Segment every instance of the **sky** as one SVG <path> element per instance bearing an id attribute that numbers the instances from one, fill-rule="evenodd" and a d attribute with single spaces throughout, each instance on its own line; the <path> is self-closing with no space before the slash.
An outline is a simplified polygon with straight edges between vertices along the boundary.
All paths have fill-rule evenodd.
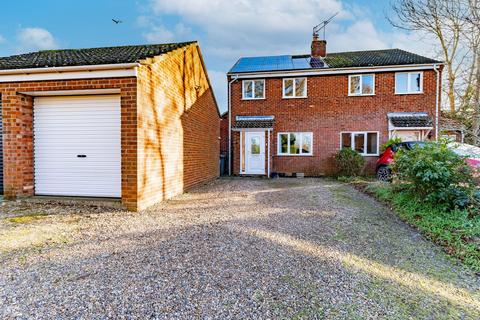
<path id="1" fill-rule="evenodd" d="M 118 0 L 42 0 L 18 1 L 5 1 L 0 12 L 0 56 L 5 56 L 41 50 L 68 48 L 80 48 L 155 43 L 165 43 L 198 40 L 207 66 L 209 76 L 221 111 L 225 111 L 227 107 L 226 73 L 241 56 L 249 56 L 309 53 L 313 26 L 339 12 L 326 29 L 327 52 L 398 48 L 435 58 L 434 41 L 427 36 L 398 29 L 391 26 L 386 17 L 390 15 L 389 0 L 274 0 Z M 120 24 L 113 23 L 112 18 L 122 20 Z"/>

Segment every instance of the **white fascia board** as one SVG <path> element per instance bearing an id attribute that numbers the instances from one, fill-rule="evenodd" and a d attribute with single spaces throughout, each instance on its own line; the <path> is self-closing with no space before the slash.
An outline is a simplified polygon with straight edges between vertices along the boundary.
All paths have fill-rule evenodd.
<path id="1" fill-rule="evenodd" d="M 0 70 L 0 83 L 5 82 L 40 81 L 47 80 L 60 80 L 79 79 L 102 78 L 129 77 L 137 77 L 137 71 L 138 63 L 129 63 L 127 64 L 119 64 L 97 65 L 85 66 L 63 67 L 41 68 L 4 70 Z"/>
<path id="2" fill-rule="evenodd" d="M 411 70 L 433 70 L 435 65 L 441 65 L 444 63 L 439 63 L 435 64 L 407 65 L 402 65 L 379 67 L 367 67 L 345 68 L 328 69 L 330 68 L 311 70 L 297 70 L 285 71 L 263 72 L 239 73 L 228 73 L 227 75 L 231 76 L 236 75 L 239 79 L 246 78 L 258 78 L 281 77 L 311 76 L 319 75 L 346 74 L 372 73 L 381 72 L 393 72 Z"/>
<path id="3" fill-rule="evenodd" d="M 99 89 L 77 90 L 65 90 L 43 91 L 36 91 L 18 92 L 22 94 L 35 97 L 48 96 L 64 96 L 95 95 L 118 94 L 122 91 L 118 88 L 113 88 L 111 89 Z"/>

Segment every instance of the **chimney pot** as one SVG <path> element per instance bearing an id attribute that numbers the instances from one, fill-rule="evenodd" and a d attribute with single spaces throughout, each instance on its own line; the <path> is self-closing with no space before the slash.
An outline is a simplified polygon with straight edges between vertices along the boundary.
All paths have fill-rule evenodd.
<path id="1" fill-rule="evenodd" d="M 318 58 L 322 57 L 322 58 L 326 56 L 326 44 L 327 44 L 326 40 L 320 40 L 318 39 L 318 35 L 314 35 L 313 38 L 311 46 L 311 57 L 314 58 Z"/>

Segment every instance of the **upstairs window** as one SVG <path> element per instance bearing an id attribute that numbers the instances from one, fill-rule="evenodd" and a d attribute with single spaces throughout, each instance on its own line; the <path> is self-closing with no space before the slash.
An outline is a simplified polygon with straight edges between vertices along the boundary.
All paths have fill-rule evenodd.
<path id="1" fill-rule="evenodd" d="M 261 79 L 262 80 L 243 80 L 242 83 L 242 99 L 248 100 L 255 99 L 264 99 L 265 97 L 265 80 Z"/>
<path id="2" fill-rule="evenodd" d="M 379 137 L 378 132 L 342 132 L 341 135 L 341 148 L 349 148 L 356 151 L 360 154 L 364 156 L 377 156 L 379 153 Z"/>
<path id="3" fill-rule="evenodd" d="M 292 132 L 288 133 L 278 133 L 278 155 L 312 155 L 312 140 L 313 136 L 312 132 Z"/>
<path id="4" fill-rule="evenodd" d="M 408 72 L 404 73 L 395 73 L 395 94 L 409 94 L 422 93 L 423 89 L 423 72 Z"/>
<path id="5" fill-rule="evenodd" d="M 288 79 L 283 79 L 283 98 L 306 98 L 307 96 L 307 79 L 305 78 L 290 78 Z"/>
<path id="6" fill-rule="evenodd" d="M 375 79 L 373 74 L 367 74 L 365 75 L 349 75 L 349 96 L 374 95 L 375 83 Z"/>

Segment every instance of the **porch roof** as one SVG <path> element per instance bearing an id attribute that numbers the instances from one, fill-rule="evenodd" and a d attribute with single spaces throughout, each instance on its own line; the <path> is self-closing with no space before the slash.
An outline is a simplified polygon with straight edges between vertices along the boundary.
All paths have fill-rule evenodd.
<path id="1" fill-rule="evenodd" d="M 236 120 L 235 123 L 234 128 L 272 128 L 274 123 L 274 116 L 236 116 Z"/>
<path id="2" fill-rule="evenodd" d="M 388 113 L 389 121 L 392 127 L 397 128 L 433 128 L 433 120 L 429 117 L 427 113 L 421 112 L 396 112 L 394 113 Z"/>

